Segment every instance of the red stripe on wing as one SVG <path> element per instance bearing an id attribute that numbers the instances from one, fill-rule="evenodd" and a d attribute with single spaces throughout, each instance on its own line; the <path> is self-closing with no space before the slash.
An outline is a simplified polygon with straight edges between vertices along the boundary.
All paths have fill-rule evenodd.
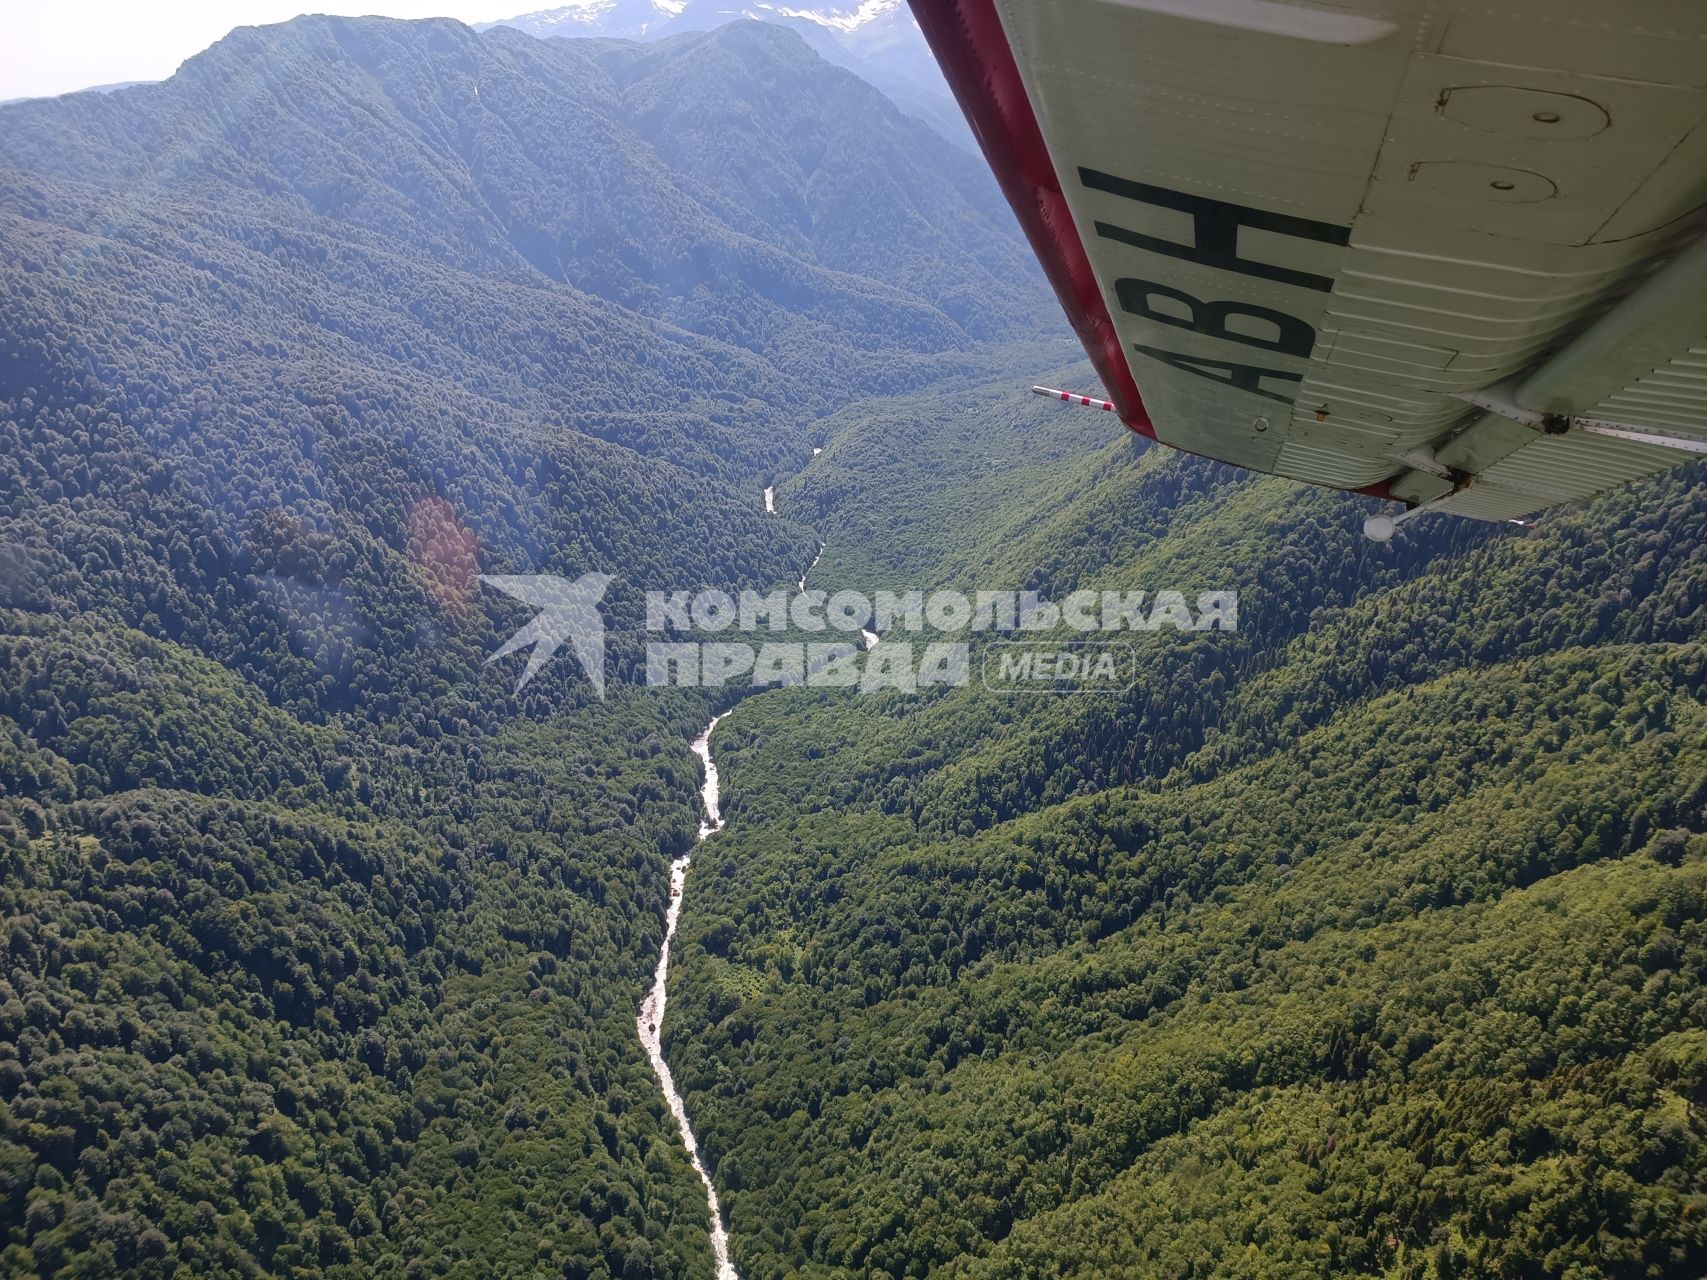
<path id="1" fill-rule="evenodd" d="M 992 0 L 910 0 L 914 15 L 943 70 L 1004 193 L 1015 212 L 1066 313 L 1123 420 L 1132 430 L 1153 439 L 1154 431 L 1075 226 Z"/>

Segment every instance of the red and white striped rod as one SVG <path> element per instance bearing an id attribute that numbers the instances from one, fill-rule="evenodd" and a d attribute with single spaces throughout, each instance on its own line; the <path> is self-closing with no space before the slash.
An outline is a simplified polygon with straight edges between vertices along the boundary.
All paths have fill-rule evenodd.
<path id="1" fill-rule="evenodd" d="M 1056 389 L 1035 385 L 1030 389 L 1033 393 L 1068 403 L 1112 412 L 1115 408 L 1113 402 Z"/>

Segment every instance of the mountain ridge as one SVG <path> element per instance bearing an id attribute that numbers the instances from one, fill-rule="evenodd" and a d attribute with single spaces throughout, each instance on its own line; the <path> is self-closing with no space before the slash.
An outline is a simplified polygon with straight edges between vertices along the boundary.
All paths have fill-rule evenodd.
<path id="1" fill-rule="evenodd" d="M 448 20 L 431 20 L 422 49 L 387 34 L 408 28 L 381 20 L 301 19 L 275 28 L 242 28 L 186 63 L 179 77 L 120 98 L 80 95 L 15 104 L 0 162 L 77 181 L 131 181 L 146 176 L 138 144 L 162 142 L 188 164 L 190 147 L 237 170 L 233 147 L 272 169 L 256 183 L 277 196 L 289 194 L 348 229 L 394 238 L 401 230 L 437 256 L 484 269 L 503 257 L 630 306 L 691 287 L 716 261 L 692 265 L 682 255 L 697 241 L 728 257 L 747 253 L 781 281 L 790 272 L 760 244 L 742 249 L 742 233 L 767 239 L 770 227 L 727 225 L 723 208 L 692 192 L 672 192 L 668 166 L 658 166 L 629 128 L 626 110 L 598 59 L 577 43 L 523 41 L 501 27 L 483 36 Z M 934 183 L 912 182 L 904 201 L 924 201 L 934 216 L 972 192 L 983 220 L 1011 245 L 1002 262 L 1013 278 L 1038 279 L 983 168 L 907 122 L 870 89 L 827 68 L 823 76 L 847 98 L 834 115 L 803 110 L 797 125 L 824 131 L 846 149 L 855 139 L 838 123 L 849 115 L 881 123 L 855 150 L 871 157 L 871 174 L 894 173 L 907 150 L 930 152 Z M 738 24 L 715 31 L 690 34 L 671 43 L 685 77 L 706 59 L 767 60 L 774 71 L 812 59 L 797 39 L 775 28 Z M 992 332 L 1019 303 L 1007 284 L 950 244 L 942 243 L 935 269 L 943 279 L 981 271 L 980 287 L 997 291 L 982 314 L 963 311 L 954 321 Z M 331 62 L 344 62 L 358 76 L 319 104 L 339 114 L 310 127 L 291 113 L 292 76 L 316 74 Z M 218 102 L 238 101 L 256 128 L 260 111 L 272 117 L 266 129 L 238 136 L 220 131 Z M 619 236 L 627 223 L 627 260 L 590 254 L 585 245 Z M 616 164 L 590 162 L 588 151 L 563 149 L 565 135 L 583 139 Z M 875 255 L 862 266 L 876 288 L 892 283 Z M 350 153 L 335 172 L 315 169 L 339 153 Z M 360 86 L 393 84 L 392 101 Z M 826 165 L 842 163 L 836 148 L 822 147 Z M 804 286 L 844 289 L 828 277 Z M 455 234 L 423 230 L 423 217 Z M 92 132 L 84 145 L 65 126 Z M 455 193 L 478 189 L 479 204 Z"/>
<path id="2" fill-rule="evenodd" d="M 601 3 L 560 6 L 477 25 L 483 29 L 504 24 L 544 38 L 595 36 L 642 41 L 718 26 L 734 18 L 749 18 L 788 28 L 802 37 L 827 61 L 855 72 L 962 150 L 976 152 L 973 136 L 904 0 L 865 0 L 852 8 L 803 3 L 795 7 L 759 1 L 731 8 L 721 0 L 684 0 L 670 5 L 650 0 L 605 0 Z"/>

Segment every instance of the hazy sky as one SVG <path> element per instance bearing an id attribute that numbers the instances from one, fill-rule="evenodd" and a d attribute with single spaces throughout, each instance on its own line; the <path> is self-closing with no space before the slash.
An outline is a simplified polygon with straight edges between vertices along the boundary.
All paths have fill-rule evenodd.
<path id="1" fill-rule="evenodd" d="M 183 60 L 204 49 L 237 26 L 281 22 L 305 11 L 353 15 L 377 13 L 410 18 L 445 15 L 468 21 L 484 21 L 557 6 L 574 0 L 315 0 L 6 0 L 0 4 L 0 100 L 55 94 L 113 82 L 165 79 Z"/>

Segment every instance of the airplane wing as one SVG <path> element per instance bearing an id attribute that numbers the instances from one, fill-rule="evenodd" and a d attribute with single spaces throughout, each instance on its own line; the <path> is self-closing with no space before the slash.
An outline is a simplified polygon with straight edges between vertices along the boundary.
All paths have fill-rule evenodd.
<path id="1" fill-rule="evenodd" d="M 912 0 L 914 13 L 1124 422 L 1162 443 L 1253 469 L 1484 520 L 1509 520 L 1679 464 L 1707 448 L 1707 3 L 1689 0 Z"/>

